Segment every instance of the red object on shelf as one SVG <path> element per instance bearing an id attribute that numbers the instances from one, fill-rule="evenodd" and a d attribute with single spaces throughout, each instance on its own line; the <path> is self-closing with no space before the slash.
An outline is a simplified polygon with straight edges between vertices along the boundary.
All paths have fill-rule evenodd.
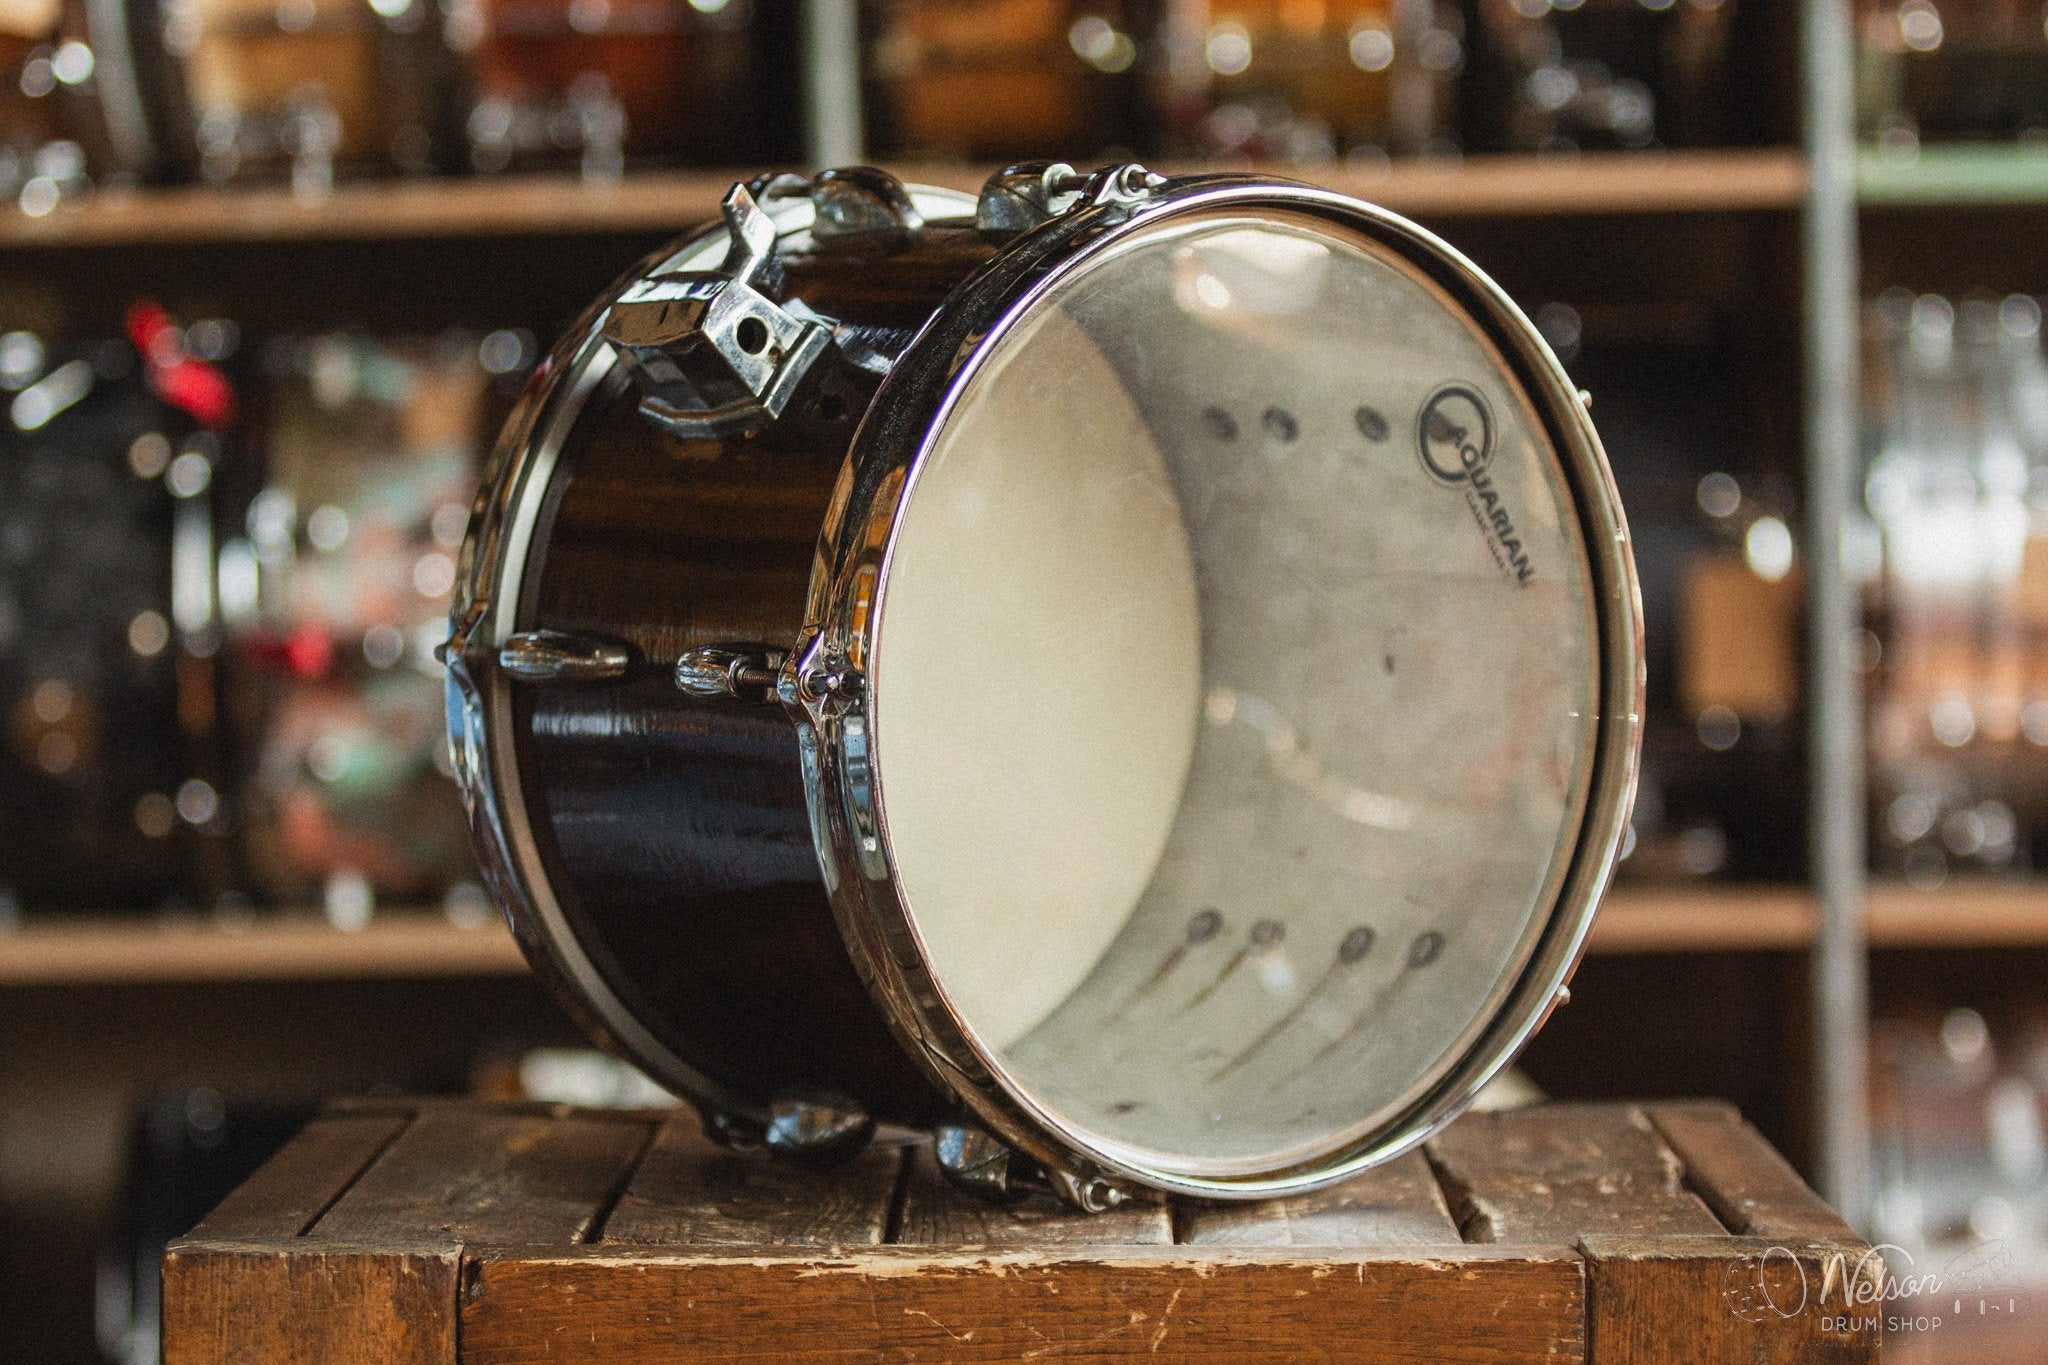
<path id="1" fill-rule="evenodd" d="M 334 667 L 335 647 L 332 636 L 312 625 L 303 625 L 285 635 L 268 634 L 255 636 L 244 642 L 243 649 L 250 661 L 261 668 L 285 670 L 302 679 L 320 679 Z"/>
<path id="2" fill-rule="evenodd" d="M 186 353 L 170 315 L 156 302 L 144 299 L 131 306 L 127 318 L 128 335 L 144 359 L 151 387 L 159 397 L 211 430 L 221 430 L 233 421 L 236 405 L 232 388 L 219 369 Z"/>

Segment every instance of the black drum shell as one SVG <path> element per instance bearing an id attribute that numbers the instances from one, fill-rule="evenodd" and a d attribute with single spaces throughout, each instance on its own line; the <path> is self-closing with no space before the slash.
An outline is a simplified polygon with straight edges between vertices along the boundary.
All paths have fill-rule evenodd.
<path id="1" fill-rule="evenodd" d="M 746 643 L 786 652 L 801 634 L 821 530 L 854 433 L 880 378 L 837 358 L 815 370 L 781 419 L 749 437 L 687 441 L 640 413 L 638 394 L 618 367 L 592 391 L 569 431 L 541 500 L 522 575 L 516 629 L 573 631 L 628 642 L 636 660 L 626 677 L 601 683 L 519 683 L 512 692 L 516 758 L 537 854 L 579 946 L 634 1019 L 720 1090 L 762 1110 L 778 1098 L 848 1099 L 882 1121 L 927 1126 L 945 1110 L 941 1094 L 907 1054 L 853 966 L 821 876 L 807 805 L 797 726 L 773 701 L 692 698 L 673 683 L 675 659 L 689 648 Z M 955 287 L 1000 245 L 967 225 L 934 223 L 914 240 L 841 243 L 782 255 L 782 294 L 836 318 L 884 357 L 900 351 Z M 520 935 L 546 971 L 537 925 Z"/>

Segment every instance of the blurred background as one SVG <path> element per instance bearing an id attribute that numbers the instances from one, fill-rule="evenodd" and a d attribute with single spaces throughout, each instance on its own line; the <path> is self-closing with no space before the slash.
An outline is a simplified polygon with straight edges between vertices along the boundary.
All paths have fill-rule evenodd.
<path id="1" fill-rule="evenodd" d="M 644 1102 L 646 1082 L 584 1050 L 529 978 L 470 865 L 445 753 L 435 659 L 479 458 L 543 345 L 632 261 L 711 212 L 736 173 L 864 159 L 962 189 L 1014 158 L 1270 168 L 1386 203 L 1442 232 L 1520 300 L 1595 403 L 1641 556 L 1652 672 L 1642 793 L 1627 853 L 1573 995 L 1525 1059 L 1532 1078 L 1560 1097 L 1722 1095 L 1814 1177 L 1846 1139 L 1868 1180 L 1863 1229 L 1931 1265 L 1964 1252 L 1998 1257 L 2011 1292 L 1904 1343 L 1895 1359 L 2048 1359 L 2048 370 L 2041 330 L 2048 261 L 2048 8 L 2038 0 L 1850 0 L 1851 77 L 1816 91 L 1796 6 L 1743 0 L 0 0 L 0 1114 L 0 1358 L 154 1361 L 155 1255 L 328 1097 L 380 1089 Z M 1872 1017 L 1847 1016 L 1868 1067 L 1807 985 L 1820 916 L 1808 846 L 1820 818 L 1866 830 L 1869 952 L 1853 959 Z M 1852 397 L 1862 415 L 1837 582 L 1807 574 L 1808 421 Z M 1802 106 L 1855 128 L 1854 213 L 1838 231 L 1801 232 L 1818 189 Z M 1860 376 L 1822 374 L 1801 341 L 1833 278 L 1855 281 Z M 1863 741 L 1837 762 L 1862 808 L 1813 813 L 1808 754 L 1825 694 Z M 1847 592 L 1861 624 L 1847 689 L 1813 688 L 1809 623 Z M 1864 1104 L 1830 1105 L 1816 1059 L 1834 1057 Z"/>

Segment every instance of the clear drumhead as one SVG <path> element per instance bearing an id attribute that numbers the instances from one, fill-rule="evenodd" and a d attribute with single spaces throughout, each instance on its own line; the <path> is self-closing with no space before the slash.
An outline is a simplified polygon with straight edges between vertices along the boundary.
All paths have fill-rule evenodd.
<path id="1" fill-rule="evenodd" d="M 876 795 L 895 883 L 938 990 L 1016 1096 L 1101 1153 L 1195 1176 L 1275 1170 L 1334 1151 L 1415 1104 L 1471 1049 L 1527 964 L 1556 908 L 1588 805 L 1602 702 L 1597 594 L 1570 479 L 1530 399 L 1478 323 L 1405 257 L 1363 233 L 1305 213 L 1224 208 L 1180 216 L 1132 233 L 1063 276 L 993 341 L 914 468 L 878 594 L 869 677 Z"/>

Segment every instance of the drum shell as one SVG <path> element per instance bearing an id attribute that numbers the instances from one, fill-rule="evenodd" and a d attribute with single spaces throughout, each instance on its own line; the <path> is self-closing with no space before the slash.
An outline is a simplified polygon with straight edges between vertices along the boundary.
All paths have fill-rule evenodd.
<path id="1" fill-rule="evenodd" d="M 639 1057 L 659 1078 L 717 1109 L 755 1116 L 779 1097 L 848 1099 L 883 1121 L 928 1125 L 943 1111 L 941 1096 L 904 1050 L 855 969 L 823 882 L 813 838 L 797 724 L 774 701 L 695 698 L 677 690 L 672 670 L 683 650 L 735 644 L 787 652 L 802 634 L 819 541 L 854 431 L 880 379 L 834 356 L 817 368 L 781 419 L 753 437 L 687 441 L 638 412 L 638 394 L 618 367 L 596 386 L 573 421 L 537 507 L 519 590 L 516 629 L 573 631 L 629 643 L 636 661 L 625 677 L 600 683 L 519 683 L 511 688 L 511 727 L 532 845 L 572 934 L 624 1008 L 710 1084 L 699 1087 L 657 1058 Z M 883 356 L 899 352 L 960 279 L 991 255 L 992 243 L 965 225 L 932 225 L 918 241 L 784 252 L 782 293 L 839 320 Z M 564 970 L 544 924 L 514 909 L 515 928 L 575 1013 L 618 1045 L 624 1041 Z"/>

